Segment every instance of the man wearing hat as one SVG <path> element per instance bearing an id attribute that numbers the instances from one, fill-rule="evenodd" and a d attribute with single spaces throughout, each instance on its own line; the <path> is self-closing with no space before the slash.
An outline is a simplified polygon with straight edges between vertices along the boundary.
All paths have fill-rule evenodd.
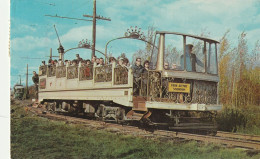
<path id="1" fill-rule="evenodd" d="M 189 71 L 196 72 L 196 64 L 197 64 L 202 67 L 204 67 L 203 63 L 200 61 L 192 51 L 193 45 L 191 44 L 187 44 L 186 47 L 185 57 L 186 59 L 186 70 Z M 181 66 L 182 71 L 184 68 L 184 58 L 182 54 L 181 57 L 181 62 L 180 60 Z"/>

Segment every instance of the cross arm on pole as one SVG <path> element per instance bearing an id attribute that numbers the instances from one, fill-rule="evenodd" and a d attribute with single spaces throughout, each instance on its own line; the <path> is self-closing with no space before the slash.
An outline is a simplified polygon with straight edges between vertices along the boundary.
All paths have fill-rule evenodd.
<path id="1" fill-rule="evenodd" d="M 111 21 L 111 20 L 112 19 L 108 18 L 101 16 L 96 16 L 96 19 L 104 20 Z M 93 16 L 91 15 L 82 15 L 85 17 L 93 18 Z"/>
<path id="2" fill-rule="evenodd" d="M 75 20 L 89 21 L 93 21 L 92 20 L 84 19 L 77 18 L 67 17 L 55 15 L 44 15 L 46 16 L 58 18 L 70 19 Z"/>

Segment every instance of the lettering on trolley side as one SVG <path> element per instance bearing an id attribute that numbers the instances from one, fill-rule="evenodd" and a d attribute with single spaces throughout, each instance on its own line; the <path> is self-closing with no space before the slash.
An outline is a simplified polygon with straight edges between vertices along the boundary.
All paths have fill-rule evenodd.
<path id="1" fill-rule="evenodd" d="M 169 82 L 168 89 L 169 92 L 177 92 L 186 93 L 190 93 L 190 84 L 182 83 L 173 83 Z"/>

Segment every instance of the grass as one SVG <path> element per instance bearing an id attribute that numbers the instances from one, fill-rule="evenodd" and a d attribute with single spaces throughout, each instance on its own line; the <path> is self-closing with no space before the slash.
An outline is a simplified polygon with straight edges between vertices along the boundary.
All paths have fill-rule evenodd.
<path id="1" fill-rule="evenodd" d="M 58 121 L 53 121 L 35 116 L 30 113 L 27 114 L 21 106 L 12 106 L 14 113 L 11 114 L 11 152 L 12 158 L 17 159 L 29 158 L 36 159 L 72 159 L 91 158 L 89 159 L 98 158 L 124 158 L 128 159 L 133 158 L 167 158 L 182 159 L 187 158 L 198 159 L 207 159 L 211 158 L 216 159 L 233 159 L 260 158 L 260 153 L 251 157 L 245 152 L 239 149 L 227 149 L 221 146 L 210 144 L 198 143 L 194 141 L 188 142 L 171 142 L 145 139 L 128 135 L 121 135 L 104 131 L 105 130 L 94 130 L 79 124 L 67 124 L 66 122 Z"/>
<path id="2" fill-rule="evenodd" d="M 260 135 L 260 127 L 256 126 L 252 126 L 248 128 L 240 127 L 238 128 L 237 133 L 249 134 L 256 135 Z"/>

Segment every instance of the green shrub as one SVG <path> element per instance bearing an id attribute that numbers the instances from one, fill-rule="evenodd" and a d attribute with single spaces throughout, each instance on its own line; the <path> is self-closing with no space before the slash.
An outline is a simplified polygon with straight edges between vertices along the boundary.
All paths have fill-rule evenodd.
<path id="1" fill-rule="evenodd" d="M 243 111 L 239 109 L 229 108 L 225 108 L 218 114 L 216 119 L 219 129 L 220 130 L 225 131 L 236 132 L 240 126 L 245 128 L 247 123 L 247 119 Z"/>
<path id="2" fill-rule="evenodd" d="M 258 106 L 248 106 L 241 108 L 231 108 L 227 106 L 223 106 L 226 107 L 219 113 L 218 114 L 216 120 L 218 124 L 219 130 L 225 131 L 236 132 L 246 133 L 255 134 L 260 134 L 260 107 Z"/>
<path id="3" fill-rule="evenodd" d="M 255 127 L 255 126 L 260 128 L 260 106 L 248 106 L 245 108 L 243 108 L 243 111 L 247 118 L 247 123 L 246 127 L 251 128 L 251 127 Z"/>

